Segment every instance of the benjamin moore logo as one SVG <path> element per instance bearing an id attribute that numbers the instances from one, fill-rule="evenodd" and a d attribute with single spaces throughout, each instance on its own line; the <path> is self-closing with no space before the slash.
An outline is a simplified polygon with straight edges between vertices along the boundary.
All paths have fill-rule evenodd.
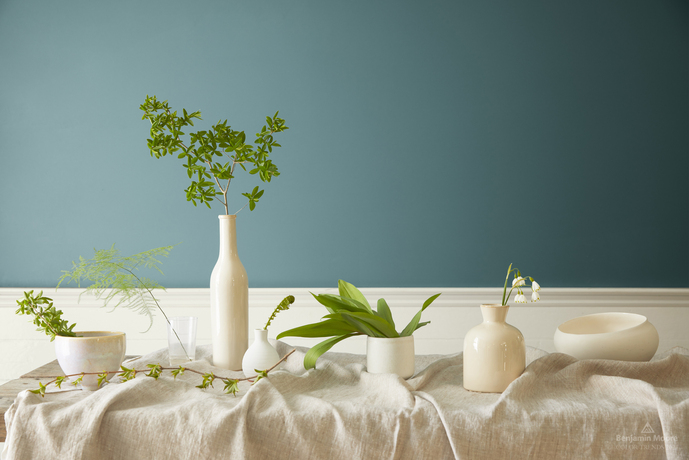
<path id="1" fill-rule="evenodd" d="M 641 433 L 646 433 L 644 434 L 651 433 L 655 433 L 655 432 L 648 422 L 647 422 L 641 431 Z"/>

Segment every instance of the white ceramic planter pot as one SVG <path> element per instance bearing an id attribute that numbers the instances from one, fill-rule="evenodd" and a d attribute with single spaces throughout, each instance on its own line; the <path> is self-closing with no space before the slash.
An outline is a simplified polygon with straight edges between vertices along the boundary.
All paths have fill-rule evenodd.
<path id="1" fill-rule="evenodd" d="M 280 358 L 278 353 L 272 345 L 268 341 L 268 331 L 263 329 L 255 329 L 254 332 L 255 339 L 244 355 L 242 362 L 242 367 L 245 377 L 252 378 L 257 375 L 255 370 L 266 370 L 270 368 L 278 362 Z"/>
<path id="2" fill-rule="evenodd" d="M 220 240 L 219 249 L 219 257 L 210 277 L 211 315 L 212 343 L 213 351 L 213 364 L 217 367 L 234 370 L 240 369 L 242 365 L 242 359 L 248 347 L 248 279 L 247 274 L 238 256 L 236 240 L 236 215 L 219 215 Z"/>
<path id="3" fill-rule="evenodd" d="M 568 354 L 578 359 L 607 359 L 629 361 L 649 361 L 656 353 L 659 343 L 659 336 L 657 330 L 644 316 L 636 314 L 619 312 L 609 312 L 583 316 L 567 321 L 559 326 L 554 337 L 554 344 L 557 351 Z"/>
<path id="4" fill-rule="evenodd" d="M 414 375 L 415 365 L 414 336 L 410 336 L 395 338 L 378 338 L 369 336 L 367 339 L 367 371 L 370 373 L 387 373 L 396 374 L 404 379 L 408 379 Z"/>
<path id="5" fill-rule="evenodd" d="M 108 374 L 108 381 L 119 370 L 126 354 L 126 335 L 122 332 L 96 331 L 75 332 L 79 337 L 68 337 L 56 336 L 55 341 L 55 348 L 58 362 L 65 375 L 76 374 L 87 372 L 100 373 L 104 371 L 114 371 Z M 90 391 L 98 389 L 98 375 L 85 375 L 81 384 L 82 388 Z"/>
<path id="6" fill-rule="evenodd" d="M 481 310 L 484 321 L 470 330 L 465 337 L 463 353 L 463 385 L 465 389 L 480 392 L 501 393 L 517 378 L 522 374 L 525 368 L 525 345 L 523 336 L 519 330 L 505 322 L 509 306 L 503 305 L 481 305 Z"/>

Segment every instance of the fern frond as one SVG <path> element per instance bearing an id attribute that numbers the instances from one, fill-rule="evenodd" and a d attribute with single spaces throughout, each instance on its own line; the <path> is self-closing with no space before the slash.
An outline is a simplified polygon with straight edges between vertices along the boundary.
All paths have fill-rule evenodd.
<path id="1" fill-rule="evenodd" d="M 85 290 L 104 302 L 103 307 L 109 306 L 112 311 L 120 306 L 131 309 L 139 314 L 148 316 L 150 322 L 147 331 L 152 327 L 154 312 L 157 307 L 165 315 L 153 294 L 154 289 L 166 289 L 155 281 L 146 277 L 135 275 L 140 268 L 153 269 L 162 274 L 160 257 L 166 257 L 174 246 L 166 246 L 145 251 L 131 256 L 122 257 L 114 244 L 108 249 L 94 249 L 94 258 L 87 260 L 80 256 L 78 263 L 72 261 L 72 271 L 65 270 L 57 285 L 58 289 L 65 280 L 67 284 L 74 282 L 80 288 L 82 281 L 91 283 Z"/>

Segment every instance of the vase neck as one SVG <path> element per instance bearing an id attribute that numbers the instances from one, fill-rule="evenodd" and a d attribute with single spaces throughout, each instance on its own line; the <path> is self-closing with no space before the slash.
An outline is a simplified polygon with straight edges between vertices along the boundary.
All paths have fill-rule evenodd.
<path id="1" fill-rule="evenodd" d="M 502 305 L 494 304 L 492 305 L 488 304 L 486 305 L 481 305 L 481 310 L 484 322 L 494 322 L 505 323 L 506 317 L 509 307 L 508 305 Z"/>
<path id="2" fill-rule="evenodd" d="M 219 258 L 237 256 L 236 233 L 236 215 L 219 215 Z"/>
<path id="3" fill-rule="evenodd" d="M 268 333 L 268 331 L 264 329 L 255 329 L 254 331 L 254 335 L 255 341 L 263 341 L 263 342 L 267 341 Z"/>

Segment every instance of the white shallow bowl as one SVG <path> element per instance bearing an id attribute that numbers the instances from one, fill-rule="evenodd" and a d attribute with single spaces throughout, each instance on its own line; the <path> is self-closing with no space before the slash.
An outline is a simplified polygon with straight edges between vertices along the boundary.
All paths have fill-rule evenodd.
<path id="1" fill-rule="evenodd" d="M 126 350 L 126 336 L 124 332 L 99 331 L 75 331 L 78 337 L 70 337 L 56 336 L 55 341 L 55 348 L 58 362 L 65 375 L 79 374 L 83 372 L 94 373 L 100 373 L 104 371 L 118 371 L 124 359 Z M 84 375 L 81 385 L 83 389 L 92 391 L 98 389 L 98 375 Z M 107 380 L 114 376 L 116 372 L 108 373 Z M 77 378 L 73 376 L 70 380 Z"/>
<path id="2" fill-rule="evenodd" d="M 638 314 L 618 312 L 608 312 L 583 316 L 567 321 L 558 327 L 554 337 L 554 345 L 558 352 L 567 354 L 579 359 L 607 359 L 629 361 L 648 361 L 653 357 L 657 350 L 659 342 L 659 336 L 655 327 L 648 321 L 646 317 Z"/>

